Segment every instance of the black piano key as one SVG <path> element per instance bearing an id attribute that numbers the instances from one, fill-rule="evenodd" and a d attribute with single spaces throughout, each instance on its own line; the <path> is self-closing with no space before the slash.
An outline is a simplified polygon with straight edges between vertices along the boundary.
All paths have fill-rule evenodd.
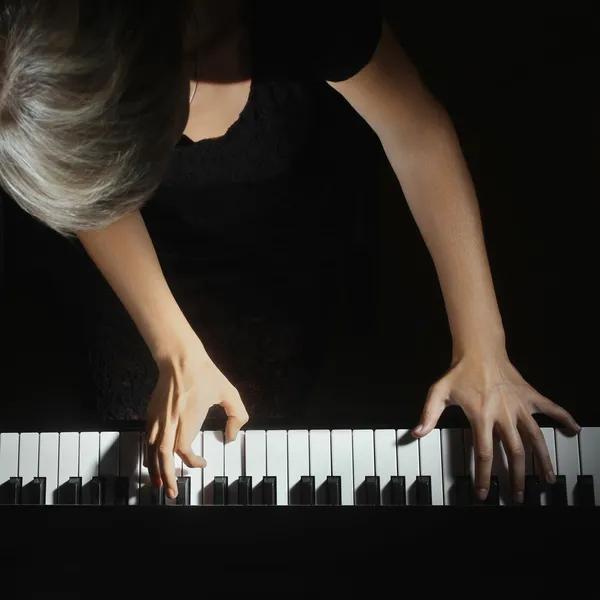
<path id="1" fill-rule="evenodd" d="M 101 476 L 96 476 L 91 479 L 90 486 L 90 501 L 92 505 L 98 505 L 96 506 L 104 505 L 106 501 L 106 496 L 107 482 L 105 477 Z"/>
<path id="2" fill-rule="evenodd" d="M 119 476 L 114 478 L 114 499 L 115 505 L 129 505 L 129 478 L 125 476 Z"/>
<path id="3" fill-rule="evenodd" d="M 46 477 L 34 477 L 32 481 L 29 485 L 31 490 L 30 497 L 30 504 L 41 505 L 46 505 Z"/>
<path id="4" fill-rule="evenodd" d="M 431 480 L 431 476 L 417 476 L 416 481 L 416 497 L 418 506 L 430 506 L 432 503 Z"/>
<path id="5" fill-rule="evenodd" d="M 392 505 L 401 506 L 406 506 L 406 487 L 405 476 L 391 476 L 391 482 L 390 480 L 391 490 L 391 499 Z"/>
<path id="6" fill-rule="evenodd" d="M 500 504 L 499 483 L 499 479 L 497 475 L 492 475 L 490 478 L 490 484 L 487 496 L 483 504 L 487 506 L 499 506 Z"/>
<path id="7" fill-rule="evenodd" d="M 524 505 L 527 506 L 541 506 L 541 487 L 539 477 L 532 475 L 526 475 L 525 480 Z"/>
<path id="8" fill-rule="evenodd" d="M 189 476 L 183 477 L 177 477 L 177 485 L 178 495 L 176 501 L 176 505 L 181 506 L 191 506 L 191 480 Z"/>
<path id="9" fill-rule="evenodd" d="M 300 482 L 300 504 L 307 506 L 307 505 L 314 506 L 315 504 L 315 480 L 314 476 L 302 476 Z"/>
<path id="10" fill-rule="evenodd" d="M 151 504 L 154 506 L 162 506 L 166 505 L 166 493 L 164 485 L 159 488 L 152 486 L 151 491 Z"/>
<path id="11" fill-rule="evenodd" d="M 252 477 L 248 476 L 241 476 L 238 480 L 238 500 L 239 504 L 245 506 L 252 505 Z"/>
<path id="12" fill-rule="evenodd" d="M 326 503 L 331 506 L 337 506 L 341 505 L 341 476 L 327 476 L 326 487 L 327 494 L 327 498 Z"/>
<path id="13" fill-rule="evenodd" d="M 59 488 L 59 504 L 66 505 L 80 505 L 81 501 L 82 481 L 81 477 L 70 477 L 68 481 Z"/>
<path id="14" fill-rule="evenodd" d="M 22 496 L 22 477 L 12 477 L 1 486 L 0 487 L 0 504 L 5 505 L 17 505 L 21 504 Z"/>
<path id="15" fill-rule="evenodd" d="M 473 503 L 473 484 L 470 476 L 463 475 L 455 477 L 454 496 L 455 506 L 471 506 Z"/>
<path id="16" fill-rule="evenodd" d="M 214 487 L 214 505 L 221 506 L 227 506 L 228 502 L 228 476 L 216 476 L 213 483 Z"/>
<path id="17" fill-rule="evenodd" d="M 594 483 L 592 475 L 577 475 L 577 483 L 575 489 L 575 504 L 578 506 L 584 506 L 591 507 L 595 506 Z"/>
<path id="18" fill-rule="evenodd" d="M 549 506 L 568 506 L 568 500 L 566 484 L 566 477 L 563 475 L 556 475 L 556 482 L 548 486 L 549 496 Z"/>
<path id="19" fill-rule="evenodd" d="M 262 482 L 262 501 L 263 505 L 273 506 L 276 505 L 276 477 L 272 476 L 264 476 Z"/>
<path id="20" fill-rule="evenodd" d="M 366 505 L 381 505 L 380 486 L 380 481 L 379 476 L 365 476 L 366 496 Z"/>

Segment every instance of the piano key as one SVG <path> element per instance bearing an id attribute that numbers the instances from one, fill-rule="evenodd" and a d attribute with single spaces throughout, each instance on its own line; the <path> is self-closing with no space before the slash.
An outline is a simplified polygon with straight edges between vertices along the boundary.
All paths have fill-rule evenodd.
<path id="1" fill-rule="evenodd" d="M 419 444 L 408 429 L 401 429 L 397 431 L 397 447 L 398 475 L 405 477 L 405 486 L 407 505 L 417 505 L 417 478 L 420 474 Z"/>
<path id="2" fill-rule="evenodd" d="M 490 480 L 490 484 L 488 494 L 483 504 L 487 506 L 501 506 L 500 484 L 498 475 L 491 475 Z"/>
<path id="3" fill-rule="evenodd" d="M 600 427 L 584 427 L 579 435 L 579 440 L 581 463 L 581 474 L 588 475 L 593 477 L 593 488 L 596 506 L 600 506 Z"/>
<path id="4" fill-rule="evenodd" d="M 288 432 L 288 469 L 289 505 L 299 505 L 301 502 L 301 488 L 300 484 L 302 476 L 310 475 L 309 442 L 309 432 L 306 430 L 293 430 Z"/>
<path id="5" fill-rule="evenodd" d="M 245 437 L 245 463 L 246 467 L 245 472 L 246 475 L 252 477 L 253 486 L 252 499 L 253 505 L 261 505 L 263 496 L 262 487 L 262 482 L 263 478 L 266 474 L 266 432 L 257 430 L 247 430 Z"/>
<path id="6" fill-rule="evenodd" d="M 46 481 L 45 488 L 45 505 L 55 505 L 58 501 L 58 482 L 59 460 L 59 437 L 58 433 L 44 432 L 40 434 L 39 463 L 39 476 L 44 477 Z"/>
<path id="7" fill-rule="evenodd" d="M 235 440 L 226 442 L 224 446 L 224 471 L 228 481 L 228 503 L 232 505 L 239 504 L 238 494 L 239 492 L 239 478 L 243 475 L 244 455 L 244 450 L 245 444 L 244 439 L 245 431 L 239 431 Z M 284 468 L 287 476 L 287 461 Z M 269 446 L 269 435 L 266 442 Z M 269 463 L 269 454 L 266 461 Z M 287 446 L 286 448 L 286 457 L 287 455 Z"/>
<path id="8" fill-rule="evenodd" d="M 565 475 L 565 479 L 567 495 L 568 505 L 572 507 L 575 503 L 575 489 L 577 481 L 577 476 L 581 474 L 579 456 L 579 443 L 578 436 L 568 436 L 560 429 L 556 429 L 555 434 L 557 462 L 557 470 L 559 474 Z"/>
<path id="9" fill-rule="evenodd" d="M 128 478 L 128 495 L 127 500 L 129 505 L 140 505 L 140 492 L 142 461 L 142 436 L 137 432 L 122 432 L 120 435 L 119 445 L 120 475 Z M 150 504 L 152 500 L 145 496 L 147 500 L 146 504 Z"/>
<path id="10" fill-rule="evenodd" d="M 119 477 L 119 433 L 114 431 L 102 431 L 99 436 L 99 453 L 98 476 L 104 478 L 105 485 L 104 494 L 104 502 L 108 505 L 113 505 L 117 504 L 116 493 L 117 478 Z"/>
<path id="11" fill-rule="evenodd" d="M 498 503 L 501 506 L 514 504 L 513 497 L 513 491 L 510 476 L 510 469 L 507 454 L 502 441 L 494 434 L 493 447 L 493 457 L 491 473 L 497 478 Z M 494 506 L 497 503 L 493 502 Z"/>
<path id="12" fill-rule="evenodd" d="M 567 483 L 565 475 L 561 475 L 557 475 L 555 484 L 549 485 L 548 496 L 548 502 L 549 506 L 568 506 L 568 498 Z"/>
<path id="13" fill-rule="evenodd" d="M 540 498 L 541 486 L 539 477 L 536 475 L 527 474 L 526 477 L 525 484 L 524 505 L 529 506 L 540 506 Z"/>
<path id="14" fill-rule="evenodd" d="M 327 504 L 331 506 L 337 506 L 341 505 L 341 476 L 327 476 Z"/>
<path id="15" fill-rule="evenodd" d="M 348 505 L 354 505 L 354 485 L 352 449 L 352 430 L 334 430 L 331 434 L 332 464 L 332 475 L 340 477 L 341 483 L 341 504 L 345 506 Z"/>
<path id="16" fill-rule="evenodd" d="M 8 491 L 5 495 L 7 500 L 3 503 L 10 505 L 20 505 L 22 502 L 22 477 L 11 477 L 6 485 Z"/>
<path id="17" fill-rule="evenodd" d="M 398 475 L 397 464 L 397 442 L 395 429 L 382 429 L 374 431 L 375 449 L 375 474 L 379 477 L 380 487 L 380 503 L 383 505 L 392 505 L 392 492 L 391 477 Z"/>
<path id="18" fill-rule="evenodd" d="M 441 450 L 443 482 L 444 505 L 458 505 L 471 496 L 470 491 L 466 498 L 464 486 L 468 479 L 464 479 L 465 473 L 465 457 L 463 437 L 463 430 L 456 428 L 446 429 L 441 431 Z"/>
<path id="19" fill-rule="evenodd" d="M 309 474 L 314 477 L 315 492 L 316 496 L 315 501 L 317 505 L 326 505 L 328 497 L 326 483 L 327 477 L 331 475 L 331 436 L 329 430 L 311 430 L 309 433 L 309 455 L 310 469 Z"/>
<path id="20" fill-rule="evenodd" d="M 91 505 L 91 484 L 92 478 L 98 476 L 99 461 L 100 453 L 100 439 L 99 432 L 81 432 L 79 443 L 79 472 L 82 482 L 82 504 Z"/>
<path id="21" fill-rule="evenodd" d="M 165 487 L 161 486 L 160 488 L 153 487 L 151 490 L 150 496 L 151 506 L 162 506 L 166 505 L 166 498 Z"/>
<path id="22" fill-rule="evenodd" d="M 130 497 L 130 488 L 129 477 L 125 476 L 117 476 L 114 481 L 114 504 L 120 506 L 125 506 L 129 505 Z"/>
<path id="23" fill-rule="evenodd" d="M 179 456 L 175 454 L 174 459 L 175 473 L 177 490 L 179 490 L 179 480 L 185 477 L 183 474 L 183 469 L 184 465 L 182 460 Z M 151 487 L 149 473 L 146 468 L 142 464 L 141 491 L 141 495 L 145 489 Z M 166 494 L 166 489 L 165 492 L 165 506 L 175 506 L 180 504 L 178 496 L 175 498 L 169 498 Z M 140 503 L 146 504 L 147 498 Z"/>
<path id="24" fill-rule="evenodd" d="M 262 484 L 262 504 L 266 506 L 276 506 L 277 481 L 276 477 L 272 476 L 264 476 Z"/>
<path id="25" fill-rule="evenodd" d="M 35 477 L 29 485 L 31 489 L 30 498 L 30 504 L 41 505 L 45 505 L 46 497 L 46 477 Z"/>
<path id="26" fill-rule="evenodd" d="M 300 482 L 300 504 L 304 506 L 314 506 L 316 501 L 315 494 L 315 480 L 314 476 L 302 476 Z"/>
<path id="27" fill-rule="evenodd" d="M 15 500 L 15 488 L 13 483 L 11 483 L 11 478 L 17 477 L 18 473 L 19 447 L 19 435 L 16 433 L 0 433 L 0 504 L 13 504 Z"/>
<path id="28" fill-rule="evenodd" d="M 205 468 L 190 468 L 183 464 L 182 472 L 184 477 L 190 477 L 190 506 L 201 506 L 204 502 L 204 490 Z M 202 456 L 208 462 L 208 460 L 204 454 L 203 441 L 203 432 L 199 430 L 192 443 L 192 451 L 198 456 Z M 240 435 L 244 432 L 238 432 L 238 440 L 234 443 L 239 444 Z M 234 450 L 231 450 L 230 461 L 234 454 Z"/>
<path id="29" fill-rule="evenodd" d="M 352 434 L 353 446 L 353 463 L 355 498 L 355 505 L 361 505 L 367 504 L 366 483 L 366 477 L 375 474 L 374 439 L 374 434 L 373 430 L 360 429 L 362 430 L 354 430 Z"/>
<path id="30" fill-rule="evenodd" d="M 392 505 L 399 506 L 406 506 L 407 502 L 406 485 L 406 479 L 404 475 L 398 476 L 391 476 L 391 501 Z"/>
<path id="31" fill-rule="evenodd" d="M 19 454 L 19 468 L 18 475 L 21 479 L 22 491 L 21 503 L 25 504 L 33 504 L 35 499 L 31 484 L 34 478 L 38 476 L 39 446 L 39 434 L 35 433 L 24 433 L 20 435 Z"/>
<path id="32" fill-rule="evenodd" d="M 418 476 L 416 483 L 416 498 L 418 506 L 428 506 L 432 505 L 432 500 L 433 496 L 432 491 L 432 478 L 429 476 Z"/>
<path id="33" fill-rule="evenodd" d="M 64 504 L 65 502 L 72 503 L 73 499 L 73 491 L 72 484 L 69 484 L 70 478 L 79 476 L 79 433 L 75 432 L 62 432 L 59 437 L 59 448 L 58 499 L 59 504 Z M 63 502 L 63 491 L 65 495 Z"/>
<path id="34" fill-rule="evenodd" d="M 94 476 L 90 482 L 89 486 L 90 488 L 90 504 L 100 506 L 106 505 L 106 492 L 107 482 L 106 477 L 100 476 Z"/>
<path id="35" fill-rule="evenodd" d="M 426 436 L 418 440 L 419 446 L 420 475 L 430 477 L 430 484 L 431 504 L 437 506 L 444 505 L 442 465 L 441 446 L 441 438 L 439 429 L 434 429 Z"/>
<path id="36" fill-rule="evenodd" d="M 206 505 L 214 505 L 214 478 L 217 476 L 225 476 L 224 469 L 224 434 L 222 430 L 215 431 L 204 431 L 203 435 L 204 457 L 207 462 L 206 466 L 203 470 L 203 503 Z"/>
<path id="37" fill-rule="evenodd" d="M 470 476 L 464 475 L 458 475 L 454 477 L 454 484 L 450 489 L 452 493 L 450 497 L 451 499 L 451 505 L 460 506 L 470 506 L 474 504 L 473 484 Z M 462 437 L 462 430 L 461 435 Z"/>
<path id="38" fill-rule="evenodd" d="M 578 475 L 577 478 L 575 502 L 577 506 L 591 507 L 595 506 L 594 485 L 593 477 L 589 475 Z"/>
<path id="39" fill-rule="evenodd" d="M 284 506 L 288 505 L 288 496 L 289 492 L 288 483 L 288 443 L 286 430 L 272 430 L 267 432 L 267 437 L 266 441 L 267 445 L 267 476 L 276 478 L 275 488 L 276 496 L 274 503 L 279 506 Z"/>
<path id="40" fill-rule="evenodd" d="M 64 505 L 81 505 L 82 499 L 82 480 L 80 476 L 69 477 L 67 482 L 60 488 L 60 503 Z"/>
<path id="41" fill-rule="evenodd" d="M 381 505 L 381 499 L 380 480 L 378 476 L 372 476 L 368 475 L 365 479 L 365 489 L 366 493 L 365 504 L 372 506 L 377 506 Z"/>
<path id="42" fill-rule="evenodd" d="M 214 477 L 213 486 L 213 497 L 212 504 L 215 506 L 225 506 L 229 505 L 229 497 L 228 499 L 229 485 L 228 478 L 229 477 L 225 476 L 218 475 Z"/>
<path id="43" fill-rule="evenodd" d="M 546 478 L 546 474 L 539 463 L 539 461 L 534 456 L 534 473 L 539 477 L 540 483 L 540 505 L 545 506 L 550 504 L 550 488 Z M 556 455 L 556 449 L 554 429 L 550 427 L 542 427 L 541 430 L 549 455 L 555 476 L 557 472 Z"/>
<path id="44" fill-rule="evenodd" d="M 252 505 L 252 478 L 247 476 L 240 476 L 238 482 L 238 500 L 239 504 L 244 506 L 248 506 Z"/>

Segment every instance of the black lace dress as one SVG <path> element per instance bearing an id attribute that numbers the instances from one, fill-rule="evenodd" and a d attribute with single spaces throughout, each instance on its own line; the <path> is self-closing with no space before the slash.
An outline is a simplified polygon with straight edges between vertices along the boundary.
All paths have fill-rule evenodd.
<path id="1" fill-rule="evenodd" d="M 356 301 L 357 327 L 369 288 L 369 227 L 373 206 L 376 136 L 348 104 L 325 81 L 347 79 L 370 60 L 380 35 L 381 10 L 376 2 L 299 3 L 293 10 L 287 3 L 252 2 L 251 23 L 253 72 L 250 99 L 239 119 L 222 138 L 194 143 L 184 136 L 175 149 L 171 166 L 164 183 L 142 212 L 168 282 L 183 311 L 215 362 L 239 391 L 250 414 L 276 417 L 304 398 L 318 371 L 335 302 L 342 293 Z M 101 276 L 91 270 L 85 293 L 85 326 L 99 410 L 104 419 L 142 419 L 157 378 L 156 365 L 127 313 Z"/>

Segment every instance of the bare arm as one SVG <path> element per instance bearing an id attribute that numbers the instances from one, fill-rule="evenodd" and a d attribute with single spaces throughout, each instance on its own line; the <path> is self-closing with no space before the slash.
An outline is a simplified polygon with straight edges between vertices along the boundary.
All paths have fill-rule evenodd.
<path id="1" fill-rule="evenodd" d="M 167 284 L 146 226 L 139 211 L 135 211 L 107 228 L 100 230 L 82 232 L 77 235 L 86 251 L 117 295 L 133 320 L 156 361 L 173 355 L 190 343 L 199 346 L 199 340 L 180 308 Z"/>

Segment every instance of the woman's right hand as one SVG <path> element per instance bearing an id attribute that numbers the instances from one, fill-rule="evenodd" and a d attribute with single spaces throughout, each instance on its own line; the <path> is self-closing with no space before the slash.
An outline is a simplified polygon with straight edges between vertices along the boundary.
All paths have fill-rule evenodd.
<path id="1" fill-rule="evenodd" d="M 219 404 L 224 408 L 228 418 L 226 428 L 226 441 L 236 440 L 238 431 L 248 422 L 248 414 L 237 390 L 220 371 L 210 358 L 198 339 L 198 344 L 191 344 L 179 351 L 157 361 L 159 375 L 156 387 L 147 408 L 144 465 L 148 469 L 152 485 L 159 488 L 164 484 L 167 497 L 174 498 L 178 495 L 174 462 L 174 453 L 181 457 L 184 464 L 191 468 L 206 467 L 206 460 L 192 451 L 192 443 L 201 428 L 211 406 Z"/>

